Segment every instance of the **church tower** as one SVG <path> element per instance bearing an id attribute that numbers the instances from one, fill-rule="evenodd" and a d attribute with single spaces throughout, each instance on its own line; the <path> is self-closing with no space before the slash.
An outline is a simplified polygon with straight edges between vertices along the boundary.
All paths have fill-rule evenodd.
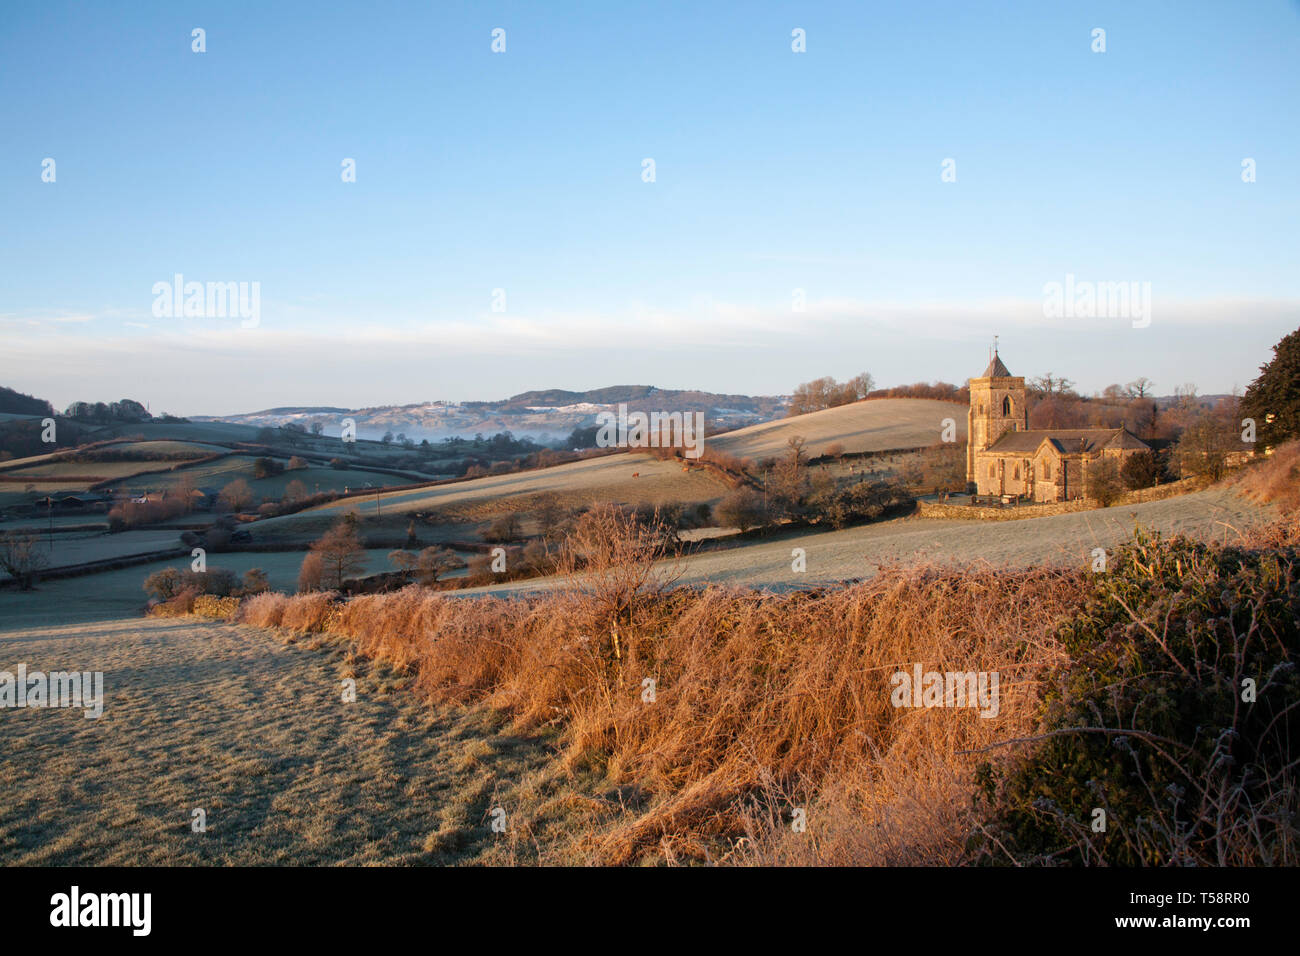
<path id="1" fill-rule="evenodd" d="M 970 404 L 968 415 L 967 481 L 969 490 L 974 493 L 976 479 L 975 470 L 975 458 L 977 453 L 985 450 L 1005 432 L 1028 429 L 1027 398 L 1024 378 L 1013 376 L 999 358 L 995 349 L 988 366 L 980 377 L 970 379 Z"/>

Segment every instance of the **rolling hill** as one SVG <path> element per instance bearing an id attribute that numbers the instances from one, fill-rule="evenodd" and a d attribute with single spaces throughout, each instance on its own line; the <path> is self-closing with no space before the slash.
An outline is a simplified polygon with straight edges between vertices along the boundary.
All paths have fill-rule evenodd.
<path id="1" fill-rule="evenodd" d="M 492 476 L 430 487 L 379 493 L 364 500 L 342 500 L 260 523 L 255 533 L 282 535 L 303 527 L 318 527 L 322 519 L 358 509 L 367 519 L 377 513 L 390 517 L 427 511 L 458 515 L 461 520 L 481 520 L 507 507 L 529 511 L 530 499 L 549 494 L 568 507 L 608 501 L 632 505 L 717 503 L 728 491 L 729 484 L 713 473 L 675 460 L 658 460 L 641 451 L 584 460 L 531 471 Z M 944 402 L 916 399 L 879 399 L 744 428 L 705 441 L 705 448 L 716 447 L 746 458 L 780 454 L 789 435 L 804 435 L 810 453 L 817 456 L 832 442 L 841 442 L 850 453 L 926 446 L 937 442 L 943 417 L 958 419 L 958 441 L 964 441 L 966 419 L 959 406 Z"/>
<path id="2" fill-rule="evenodd" d="M 784 413 L 786 398 L 727 395 L 699 391 L 659 389 L 653 386 L 614 386 L 585 391 L 555 389 L 528 391 L 497 402 L 463 402 L 435 401 L 399 406 L 379 406 L 356 409 L 321 407 L 283 407 L 224 417 L 193 416 L 195 422 L 210 421 L 261 427 L 297 423 L 307 427 L 319 421 L 328 435 L 338 435 L 342 418 L 352 418 L 356 423 L 358 437 L 377 439 L 390 430 L 418 441 L 510 431 L 517 437 L 528 437 L 538 441 L 564 441 L 574 429 L 592 427 L 601 411 L 615 411 L 622 402 L 632 411 L 689 412 L 702 411 L 711 427 L 734 427 L 772 419 Z"/>
<path id="3" fill-rule="evenodd" d="M 824 454 L 829 446 L 838 442 L 849 453 L 923 447 L 939 443 L 945 419 L 954 419 L 958 444 L 966 441 L 966 406 L 953 403 L 926 399 L 889 398 L 868 400 L 802 415 L 753 425 L 706 440 L 706 446 L 744 458 L 758 459 L 777 456 L 786 451 L 789 437 L 802 436 L 806 441 L 805 452 L 814 457 Z"/>

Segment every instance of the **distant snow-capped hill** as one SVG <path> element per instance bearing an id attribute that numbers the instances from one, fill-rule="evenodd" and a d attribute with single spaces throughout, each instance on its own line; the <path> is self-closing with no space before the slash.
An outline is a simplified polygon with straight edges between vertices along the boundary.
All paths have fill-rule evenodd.
<path id="1" fill-rule="evenodd" d="M 498 402 L 431 402 L 408 405 L 347 409 L 329 406 L 285 406 L 232 416 L 190 416 L 193 421 L 214 421 L 272 427 L 296 422 L 309 429 L 318 421 L 326 435 L 339 435 L 345 417 L 355 420 L 358 438 L 378 439 L 388 432 L 417 441 L 493 434 L 505 431 L 541 442 L 565 441 L 575 429 L 594 426 L 601 411 L 616 412 L 619 404 L 626 404 L 629 411 L 660 412 L 703 412 L 710 431 L 730 429 L 783 417 L 788 403 L 788 397 L 729 395 L 690 390 L 668 390 L 647 386 L 614 386 L 582 392 L 557 389 L 529 391 Z"/>

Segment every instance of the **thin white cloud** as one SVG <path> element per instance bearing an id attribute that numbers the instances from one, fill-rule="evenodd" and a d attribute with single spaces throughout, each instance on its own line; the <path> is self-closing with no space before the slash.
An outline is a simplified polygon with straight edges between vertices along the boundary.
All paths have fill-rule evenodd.
<path id="1" fill-rule="evenodd" d="M 825 335 L 848 336 L 850 340 L 883 332 L 905 333 L 918 339 L 945 340 L 995 332 L 1107 329 L 1131 326 L 1126 318 L 1045 318 L 1041 301 L 1011 300 L 970 304 L 944 302 L 896 303 L 840 299 L 810 300 L 801 312 L 788 305 L 755 305 L 703 300 L 674 311 L 641 303 L 614 314 L 548 313 L 525 315 L 486 313 L 471 318 L 435 321 L 351 322 L 334 318 L 297 317 L 292 325 L 277 325 L 275 314 L 264 314 L 258 328 L 242 329 L 238 319 L 169 319 L 146 323 L 130 321 L 63 334 L 45 323 L 88 325 L 99 317 L 87 315 L 39 316 L 0 315 L 0 326 L 8 327 L 6 350 L 13 356 L 66 356 L 77 350 L 133 354 L 219 351 L 246 355 L 300 349 L 392 348 L 430 346 L 445 354 L 518 354 L 537 350 L 614 351 L 629 347 L 653 350 L 694 346 L 756 346 Z M 1300 322 L 1300 299 L 1230 298 L 1162 301 L 1156 296 L 1152 304 L 1152 327 L 1224 328 Z M 46 334 L 23 333 L 22 329 L 41 328 Z"/>
<path id="2" fill-rule="evenodd" d="M 280 322 L 285 310 L 264 307 L 259 328 L 242 329 L 237 319 L 172 319 L 54 324 L 14 314 L 0 317 L 0 381 L 64 404 L 74 399 L 145 398 L 176 413 L 221 414 L 280 404 L 378 404 L 440 398 L 495 398 L 536 387 L 581 388 L 627 382 L 773 394 L 825 373 L 844 377 L 867 368 L 882 385 L 937 378 L 956 382 L 977 371 L 986 346 L 997 333 L 1017 370 L 1063 372 L 1088 389 L 1146 374 L 1161 382 L 1198 381 L 1207 393 L 1247 383 L 1268 356 L 1267 347 L 1300 324 L 1300 299 L 1224 298 L 1153 303 L 1152 326 L 1135 330 L 1127 319 L 1045 320 L 1038 301 L 889 303 L 834 298 L 809 301 L 805 312 L 792 312 L 789 303 L 756 305 L 700 299 L 675 310 L 637 302 L 616 313 L 489 314 L 443 320 L 353 321 L 296 309 L 293 322 Z"/>

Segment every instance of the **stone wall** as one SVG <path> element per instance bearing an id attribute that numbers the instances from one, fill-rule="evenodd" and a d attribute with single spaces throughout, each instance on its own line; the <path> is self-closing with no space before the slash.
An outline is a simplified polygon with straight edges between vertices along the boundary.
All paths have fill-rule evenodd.
<path id="1" fill-rule="evenodd" d="M 979 520 L 1020 520 L 1095 509 L 1100 507 L 1094 500 L 1079 499 L 1065 502 L 1022 504 L 1004 507 L 976 507 L 938 502 L 918 501 L 917 516 L 928 518 Z M 1199 490 L 1209 485 L 1203 478 L 1189 478 L 1152 488 L 1129 492 L 1120 497 L 1112 507 L 1159 500 Z"/>

